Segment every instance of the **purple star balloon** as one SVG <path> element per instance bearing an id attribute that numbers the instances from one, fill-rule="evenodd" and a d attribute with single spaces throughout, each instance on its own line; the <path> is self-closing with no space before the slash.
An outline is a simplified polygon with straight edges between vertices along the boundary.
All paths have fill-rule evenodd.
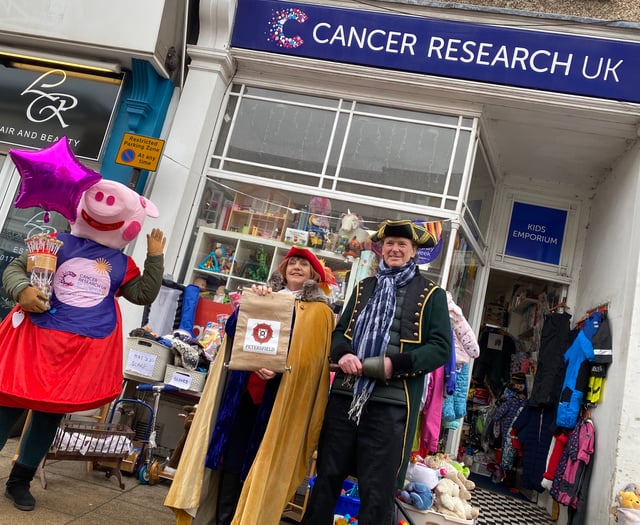
<path id="1" fill-rule="evenodd" d="M 9 153 L 21 176 L 21 183 L 14 205 L 19 208 L 39 207 L 47 211 L 56 211 L 73 223 L 77 217 L 77 208 L 84 191 L 102 179 L 100 174 L 83 165 L 77 160 L 68 144 L 67 138 L 63 136 L 50 146 L 37 151 L 27 150 L 9 150 Z"/>

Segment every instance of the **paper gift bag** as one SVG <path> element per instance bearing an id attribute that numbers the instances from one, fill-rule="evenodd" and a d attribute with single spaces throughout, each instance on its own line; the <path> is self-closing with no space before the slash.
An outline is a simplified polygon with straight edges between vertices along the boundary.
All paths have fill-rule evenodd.
<path id="1" fill-rule="evenodd" d="M 294 295 L 283 293 L 271 293 L 265 296 L 261 296 L 250 289 L 244 289 L 242 294 L 233 343 L 228 367 L 233 370 L 253 371 L 264 368 L 277 372 L 285 372 L 287 357 L 295 299 Z"/>

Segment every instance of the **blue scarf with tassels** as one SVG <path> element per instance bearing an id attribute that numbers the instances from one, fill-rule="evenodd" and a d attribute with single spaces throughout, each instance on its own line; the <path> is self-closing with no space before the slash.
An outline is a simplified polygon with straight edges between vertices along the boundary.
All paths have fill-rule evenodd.
<path id="1" fill-rule="evenodd" d="M 395 314 L 397 289 L 406 285 L 413 279 L 417 270 L 416 262 L 413 259 L 401 267 L 390 267 L 381 259 L 376 275 L 377 285 L 372 295 L 355 323 L 352 346 L 361 362 L 366 358 L 379 356 L 383 354 L 389 342 L 391 325 Z M 349 418 L 359 425 L 361 413 L 375 386 L 375 379 L 362 376 L 357 378 L 354 385 L 352 402 L 349 412 Z"/>

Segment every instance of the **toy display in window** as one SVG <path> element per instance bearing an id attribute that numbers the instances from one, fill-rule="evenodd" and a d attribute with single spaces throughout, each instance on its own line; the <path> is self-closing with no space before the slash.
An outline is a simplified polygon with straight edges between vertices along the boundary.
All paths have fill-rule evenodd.
<path id="1" fill-rule="evenodd" d="M 359 257 L 361 252 L 364 248 L 364 244 L 369 238 L 369 234 L 361 226 L 363 221 L 362 217 L 348 210 L 346 214 L 342 214 L 337 244 L 335 249 L 336 253 L 340 253 L 346 256 Z"/>
<path id="2" fill-rule="evenodd" d="M 206 256 L 198 266 L 198 268 L 219 273 L 228 274 L 233 260 L 233 250 L 227 250 L 227 246 L 217 243 L 215 248 Z"/>
<path id="3" fill-rule="evenodd" d="M 332 209 L 330 200 L 322 197 L 314 197 L 310 200 L 309 207 L 310 214 L 308 220 L 307 229 L 309 232 L 309 245 L 313 248 L 324 249 L 326 244 L 327 238 L 329 234 L 329 217 Z"/>

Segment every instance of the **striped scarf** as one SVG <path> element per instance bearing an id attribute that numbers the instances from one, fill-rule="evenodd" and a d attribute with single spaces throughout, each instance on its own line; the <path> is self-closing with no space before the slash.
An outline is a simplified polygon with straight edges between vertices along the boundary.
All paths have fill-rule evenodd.
<path id="1" fill-rule="evenodd" d="M 352 345 L 359 359 L 363 362 L 366 358 L 380 356 L 385 352 L 390 338 L 390 330 L 395 313 L 397 289 L 406 285 L 411 281 L 418 269 L 413 259 L 401 267 L 390 267 L 381 259 L 376 275 L 377 285 L 372 295 L 355 323 Z M 356 379 L 353 390 L 353 397 L 349 413 L 349 418 L 359 425 L 361 413 L 375 386 L 375 379 L 362 376 Z"/>

